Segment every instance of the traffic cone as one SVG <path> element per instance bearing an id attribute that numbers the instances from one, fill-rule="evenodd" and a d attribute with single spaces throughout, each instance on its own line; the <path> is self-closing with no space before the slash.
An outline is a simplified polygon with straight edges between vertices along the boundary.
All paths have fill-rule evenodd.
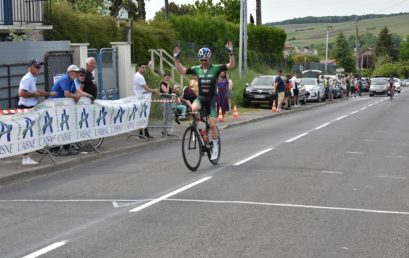
<path id="1" fill-rule="evenodd" d="M 233 119 L 239 119 L 238 109 L 237 109 L 236 105 L 234 105 L 233 114 Z"/>
<path id="2" fill-rule="evenodd" d="M 272 112 L 276 112 L 276 104 L 274 99 L 272 107 Z"/>
<path id="3" fill-rule="evenodd" d="M 219 111 L 217 121 L 219 122 L 223 122 L 224 120 L 221 107 L 219 107 Z"/>

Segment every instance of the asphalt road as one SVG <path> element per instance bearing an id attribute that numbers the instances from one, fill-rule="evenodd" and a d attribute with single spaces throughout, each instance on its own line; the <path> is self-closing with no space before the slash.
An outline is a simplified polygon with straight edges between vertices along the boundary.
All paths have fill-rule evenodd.
<path id="1" fill-rule="evenodd" d="M 364 97 L 330 104 L 227 130 L 222 133 L 222 157 L 218 166 L 212 166 L 208 160 L 203 160 L 199 170 L 193 173 L 186 169 L 181 158 L 180 142 L 170 142 L 159 147 L 139 149 L 126 155 L 95 161 L 67 170 L 0 188 L 0 257 L 144 257 L 409 257 L 409 145 L 408 122 L 409 90 L 400 94 L 392 101 L 384 97 Z"/>

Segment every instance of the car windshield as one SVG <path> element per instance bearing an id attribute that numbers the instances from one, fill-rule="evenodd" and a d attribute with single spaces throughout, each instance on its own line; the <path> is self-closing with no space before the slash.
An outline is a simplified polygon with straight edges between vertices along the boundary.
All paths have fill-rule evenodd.
<path id="1" fill-rule="evenodd" d="M 276 77 L 270 76 L 262 76 L 264 77 L 259 77 L 255 78 L 253 82 L 252 83 L 253 86 L 262 86 L 271 85 L 271 87 L 274 83 L 274 78 Z"/>
<path id="2" fill-rule="evenodd" d="M 305 85 L 312 85 L 316 84 L 316 79 L 312 78 L 304 78 L 303 81 Z"/>
<path id="3" fill-rule="evenodd" d="M 374 78 L 376 79 L 372 79 L 371 82 L 373 84 L 385 84 L 387 83 L 387 79 L 381 78 Z"/>

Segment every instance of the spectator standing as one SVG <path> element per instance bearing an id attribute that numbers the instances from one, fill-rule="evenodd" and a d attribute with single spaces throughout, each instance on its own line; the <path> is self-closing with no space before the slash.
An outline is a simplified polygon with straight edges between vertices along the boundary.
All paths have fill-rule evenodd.
<path id="1" fill-rule="evenodd" d="M 226 72 L 226 78 L 228 81 L 228 90 L 227 95 L 228 101 L 229 109 L 230 113 L 232 109 L 231 107 L 231 103 L 233 91 L 233 83 L 231 79 L 230 78 L 230 74 Z"/>
<path id="2" fill-rule="evenodd" d="M 174 90 L 172 86 L 170 81 L 171 79 L 171 75 L 169 71 L 165 71 L 163 79 L 161 83 L 160 84 L 159 92 L 161 93 L 161 99 L 165 101 L 162 105 L 163 109 L 163 122 L 164 128 L 162 132 L 162 136 L 166 135 L 170 135 L 169 134 L 166 129 L 168 122 L 171 118 L 172 114 L 171 110 L 172 106 L 172 103 L 167 101 L 171 101 L 175 97 L 170 94 L 174 94 Z"/>
<path id="3" fill-rule="evenodd" d="M 27 108 L 28 109 L 33 107 L 38 104 L 38 98 L 42 96 L 52 96 L 57 94 L 54 92 L 46 92 L 37 90 L 36 84 L 37 80 L 37 76 L 41 73 L 41 67 L 45 62 L 40 62 L 36 59 L 33 60 L 29 61 L 28 65 L 28 71 L 22 78 L 20 82 L 19 87 L 18 96 L 19 94 L 18 108 L 23 109 Z M 35 165 L 39 164 L 39 163 L 31 159 L 27 153 L 23 154 L 22 165 Z"/>
<path id="4" fill-rule="evenodd" d="M 282 77 L 282 70 L 278 70 L 278 73 L 275 79 L 274 86 L 275 91 L 278 99 L 277 104 L 277 112 L 281 111 L 283 101 L 285 96 L 285 83 Z"/>
<path id="5" fill-rule="evenodd" d="M 358 86 L 358 94 L 361 98 L 362 94 L 362 80 L 361 76 L 358 76 L 357 80 Z"/>
<path id="6" fill-rule="evenodd" d="M 90 57 L 86 59 L 85 70 L 85 77 L 83 85 L 81 88 L 81 90 L 93 96 L 94 100 L 95 98 L 96 100 L 98 91 L 93 72 L 95 69 L 96 65 L 96 61 L 94 57 Z"/>
<path id="7" fill-rule="evenodd" d="M 53 85 L 52 90 L 56 92 L 56 96 L 52 96 L 49 98 L 72 98 L 76 102 L 82 97 L 88 97 L 92 99 L 94 98 L 89 94 L 77 89 L 75 81 L 78 79 L 78 75 L 81 70 L 77 65 L 71 64 L 67 69 L 67 73 L 63 76 Z M 66 155 L 75 155 L 79 153 L 71 147 L 71 143 L 63 146 L 63 148 L 55 149 L 57 155 L 63 156 Z"/>
<path id="8" fill-rule="evenodd" d="M 135 74 L 133 79 L 134 85 L 134 92 L 136 96 L 144 94 L 151 92 L 154 93 L 159 94 L 159 92 L 157 89 L 153 89 L 148 86 L 145 80 L 144 75 L 149 65 L 145 62 L 139 64 L 138 70 Z M 154 137 L 149 134 L 148 128 L 144 128 L 145 136 L 149 139 L 153 139 Z M 142 129 L 141 128 L 139 135 L 143 135 Z"/>
<path id="9" fill-rule="evenodd" d="M 346 96 L 348 99 L 350 94 L 351 88 L 351 77 L 349 76 L 347 76 L 345 80 L 346 86 Z"/>
<path id="10" fill-rule="evenodd" d="M 222 73 L 221 71 L 217 80 L 217 99 L 216 97 L 217 103 L 217 110 L 220 110 L 220 107 L 223 115 L 230 110 L 229 107 L 227 94 L 228 90 L 228 81 L 226 77 L 226 74 L 223 70 Z"/>
<path id="11" fill-rule="evenodd" d="M 289 78 L 291 76 L 287 76 L 287 78 L 285 80 L 285 96 L 286 110 L 291 110 L 291 100 L 292 84 Z"/>
<path id="12" fill-rule="evenodd" d="M 301 106 L 299 102 L 299 93 L 298 84 L 296 76 L 296 74 L 295 73 L 291 80 L 293 90 L 294 98 L 294 107 L 299 107 Z"/>

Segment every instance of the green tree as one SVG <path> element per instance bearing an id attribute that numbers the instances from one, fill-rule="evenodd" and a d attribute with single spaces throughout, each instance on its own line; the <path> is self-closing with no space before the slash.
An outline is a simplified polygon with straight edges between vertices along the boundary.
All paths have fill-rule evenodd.
<path id="1" fill-rule="evenodd" d="M 407 35 L 405 41 L 401 42 L 400 47 L 400 60 L 403 61 L 409 61 L 409 35 Z"/>
<path id="2" fill-rule="evenodd" d="M 375 47 L 376 54 L 378 57 L 383 56 L 392 56 L 393 58 L 393 50 L 394 46 L 391 33 L 389 33 L 389 31 L 386 26 L 380 31 L 376 45 L 376 49 Z"/>
<path id="3" fill-rule="evenodd" d="M 334 52 L 334 56 L 337 62 L 337 66 L 345 69 L 345 72 L 353 72 L 355 67 L 354 66 L 354 60 L 353 58 L 351 49 L 346 38 L 343 33 L 339 33 L 336 38 Z"/>

